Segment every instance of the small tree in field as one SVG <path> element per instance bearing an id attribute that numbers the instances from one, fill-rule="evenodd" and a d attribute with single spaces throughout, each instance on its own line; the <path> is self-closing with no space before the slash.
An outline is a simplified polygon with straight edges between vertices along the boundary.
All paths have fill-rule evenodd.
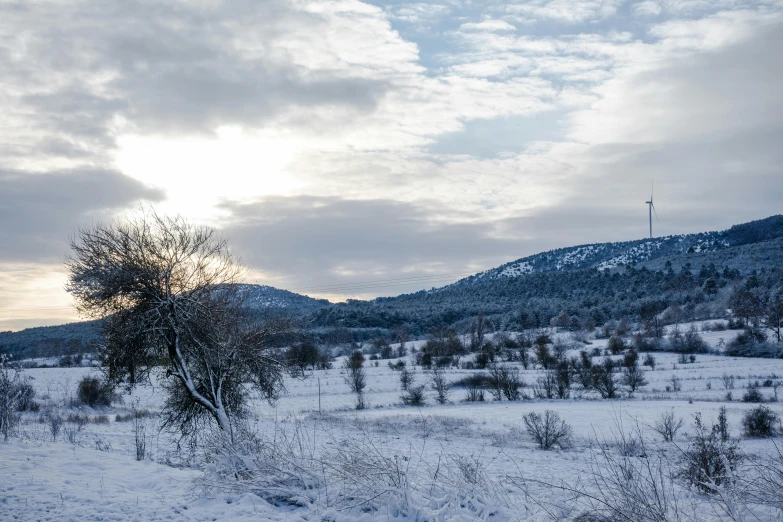
<path id="1" fill-rule="evenodd" d="M 68 274 L 67 290 L 75 297 L 79 311 L 92 317 L 103 318 L 103 342 L 99 350 L 108 381 L 131 388 L 147 378 L 157 368 L 164 370 L 163 388 L 166 392 L 167 426 L 179 428 L 184 435 L 195 435 L 199 428 L 211 420 L 226 434 L 232 437 L 232 418 L 243 417 L 247 393 L 244 387 L 251 386 L 272 401 L 282 388 L 283 357 L 276 348 L 293 330 L 288 320 L 253 321 L 242 304 L 237 282 L 242 270 L 228 250 L 227 242 L 211 229 L 192 225 L 179 217 L 171 218 L 145 212 L 127 221 L 80 230 L 71 241 L 72 252 L 66 263 Z"/>
<path id="2" fill-rule="evenodd" d="M 531 412 L 523 416 L 526 429 L 530 435 L 542 450 L 549 450 L 555 446 L 559 446 L 562 449 L 567 448 L 571 441 L 572 435 L 572 428 L 566 422 L 561 419 L 557 413 L 551 410 L 546 410 L 543 416 L 535 412 Z"/>
<path id="3" fill-rule="evenodd" d="M 435 368 L 431 370 L 432 384 L 433 388 L 436 393 L 436 399 L 439 404 L 446 404 L 449 400 L 449 388 L 450 388 L 443 370 L 439 368 Z"/>
<path id="4" fill-rule="evenodd" d="M 347 373 L 344 378 L 352 392 L 356 393 L 357 397 L 357 409 L 365 409 L 365 405 L 363 392 L 366 386 L 366 375 L 363 366 L 365 358 L 361 351 L 356 350 L 351 355 L 344 363 L 344 367 Z"/>

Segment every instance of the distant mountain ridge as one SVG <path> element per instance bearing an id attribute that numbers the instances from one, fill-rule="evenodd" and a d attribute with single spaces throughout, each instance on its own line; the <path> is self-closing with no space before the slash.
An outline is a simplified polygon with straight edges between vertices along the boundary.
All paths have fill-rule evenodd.
<path id="1" fill-rule="evenodd" d="M 687 254 L 716 252 L 723 249 L 776 239 L 783 238 L 783 215 L 776 215 L 763 219 L 733 226 L 727 230 L 722 231 L 670 236 L 632 241 L 589 244 L 557 249 L 522 258 L 460 280 L 439 290 L 447 289 L 453 286 L 470 285 L 483 280 L 507 277 L 513 277 L 535 273 L 574 270 L 590 268 L 604 270 L 651 261 L 662 258 Z"/>

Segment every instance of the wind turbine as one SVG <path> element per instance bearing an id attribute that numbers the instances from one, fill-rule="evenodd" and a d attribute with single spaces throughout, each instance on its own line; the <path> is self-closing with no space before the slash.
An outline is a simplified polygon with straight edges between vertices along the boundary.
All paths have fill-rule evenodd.
<path id="1" fill-rule="evenodd" d="M 657 214 L 657 210 L 656 212 L 653 201 L 653 185 L 651 181 L 651 195 L 650 200 L 645 202 L 648 206 L 649 214 L 649 221 L 650 239 L 654 238 L 653 237 L 652 232 L 652 215 L 654 211 L 657 218 L 655 219 L 659 221 Z"/>

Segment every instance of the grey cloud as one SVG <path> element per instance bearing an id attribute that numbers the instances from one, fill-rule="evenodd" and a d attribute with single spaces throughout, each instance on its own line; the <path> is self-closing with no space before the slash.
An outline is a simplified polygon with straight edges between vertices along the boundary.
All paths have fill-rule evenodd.
<path id="1" fill-rule="evenodd" d="M 75 170 L 41 173 L 32 173 L 0 170 L 0 244 L 4 245 L 0 253 L 0 261 L 55 262 L 66 253 L 68 237 L 80 226 L 92 220 L 109 217 L 113 211 L 124 208 L 139 200 L 157 201 L 163 199 L 163 193 L 144 187 L 141 183 L 115 171 L 96 169 L 73 169 Z"/>
<path id="2" fill-rule="evenodd" d="M 284 116 L 293 109 L 305 110 L 318 106 L 344 108 L 343 117 L 372 110 L 388 86 L 382 81 L 349 76 L 339 72 L 316 72 L 298 67 L 279 49 L 276 40 L 285 36 L 288 30 L 305 27 L 317 28 L 323 21 L 316 15 L 294 11 L 284 2 L 233 2 L 213 9 L 183 4 L 150 4 L 146 2 L 87 2 L 71 1 L 55 9 L 45 5 L 0 6 L 0 16 L 22 29 L 19 42 L 10 41 L 0 53 L 17 58 L 0 67 L 6 82 L 13 82 L 31 92 L 19 100 L 34 113 L 41 133 L 54 129 L 65 133 L 110 141 L 114 117 L 122 115 L 143 131 L 211 132 L 216 125 L 236 124 L 260 127 L 273 118 Z"/>
<path id="3" fill-rule="evenodd" d="M 436 205 L 406 203 L 388 200 L 346 200 L 338 198 L 303 197 L 285 198 L 276 197 L 250 204 L 226 204 L 236 222 L 225 229 L 233 246 L 248 266 L 273 276 L 275 280 L 265 282 L 295 289 L 305 289 L 350 282 L 404 278 L 466 271 L 467 266 L 488 268 L 514 257 L 520 245 L 517 240 L 493 237 L 493 224 L 436 223 L 439 210 Z M 436 283 L 367 289 L 369 293 L 389 295 L 449 283 L 449 279 Z M 340 270 L 354 270 L 353 274 L 341 275 Z M 358 292 L 344 294 L 349 298 Z"/>
<path id="4" fill-rule="evenodd" d="M 629 127 L 625 133 L 633 142 L 606 143 L 592 147 L 577 158 L 582 173 L 568 184 L 572 195 L 562 206 L 589 206 L 602 211 L 618 210 L 629 218 L 641 212 L 646 216 L 644 202 L 649 194 L 651 179 L 656 181 L 656 202 L 661 218 L 660 233 L 672 234 L 724 228 L 736 223 L 779 213 L 783 187 L 783 146 L 783 103 L 779 94 L 783 89 L 783 56 L 768 50 L 783 47 L 783 27 L 779 24 L 757 33 L 750 39 L 709 52 L 676 61 L 654 71 L 637 75 L 630 82 L 628 90 L 632 95 L 609 116 Z M 600 111 L 583 113 L 587 120 L 604 117 Z M 581 222 L 595 222 L 597 233 L 601 234 L 597 216 Z"/>

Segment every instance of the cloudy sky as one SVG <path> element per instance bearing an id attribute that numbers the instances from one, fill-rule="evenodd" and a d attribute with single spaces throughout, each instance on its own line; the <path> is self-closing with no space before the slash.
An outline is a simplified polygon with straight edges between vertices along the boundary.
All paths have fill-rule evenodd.
<path id="1" fill-rule="evenodd" d="M 122 215 L 142 204 L 222 229 L 248 268 L 250 280 L 336 300 L 391 295 L 449 283 L 464 275 L 549 248 L 602 241 L 636 239 L 647 235 L 647 198 L 654 178 L 659 235 L 712 230 L 781 212 L 783 190 L 783 0 L 568 0 L 407 2 L 338 0 L 155 1 L 151 0 L 0 0 L 0 330 L 74 321 L 61 267 L 70 234 L 80 227 Z"/>

